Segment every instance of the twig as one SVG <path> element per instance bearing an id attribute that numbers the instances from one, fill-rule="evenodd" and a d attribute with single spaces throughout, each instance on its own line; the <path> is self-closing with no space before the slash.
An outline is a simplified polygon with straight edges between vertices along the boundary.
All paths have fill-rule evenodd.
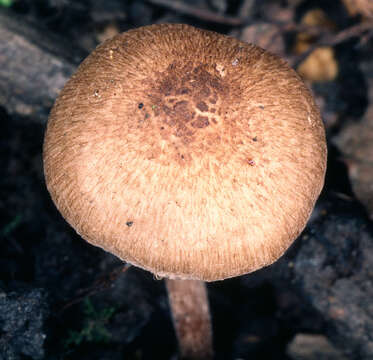
<path id="1" fill-rule="evenodd" d="M 373 22 L 364 22 L 357 25 L 355 25 L 343 30 L 338 33 L 334 35 L 327 33 L 324 35 L 314 44 L 306 51 L 298 56 L 294 57 L 292 61 L 291 60 L 291 65 L 295 68 L 299 66 L 314 50 L 320 47 L 327 46 L 334 46 L 346 41 L 352 38 L 362 36 L 366 32 L 372 32 L 373 26 Z"/>
<path id="2" fill-rule="evenodd" d="M 255 0 L 244 0 L 239 11 L 239 18 L 243 19 L 242 20 L 246 19 L 246 21 L 251 17 L 253 10 L 253 8 L 255 4 Z"/>
<path id="3" fill-rule="evenodd" d="M 86 288 L 80 289 L 76 297 L 69 301 L 58 310 L 57 313 L 60 314 L 70 307 L 84 300 L 87 296 L 91 296 L 108 288 L 112 285 L 112 284 L 121 274 L 126 272 L 131 266 L 130 264 L 124 264 L 126 265 L 121 265 L 117 267 L 109 273 L 104 275 L 99 278 L 90 286 Z"/>
<path id="4" fill-rule="evenodd" d="M 248 1 L 244 8 L 242 12 L 244 16 L 235 17 L 216 13 L 207 9 L 196 7 L 197 6 L 188 5 L 182 1 L 174 0 L 148 0 L 148 2 L 154 5 L 162 6 L 177 12 L 200 19 L 205 21 L 234 26 L 240 26 L 245 24 L 248 20 L 247 13 L 247 9 L 249 9 L 250 1 Z"/>

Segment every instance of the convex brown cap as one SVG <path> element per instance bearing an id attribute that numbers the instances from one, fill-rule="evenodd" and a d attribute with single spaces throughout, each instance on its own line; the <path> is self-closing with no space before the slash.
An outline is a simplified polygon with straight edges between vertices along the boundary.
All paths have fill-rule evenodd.
<path id="1" fill-rule="evenodd" d="M 270 264 L 280 257 L 304 228 L 323 185 L 326 162 L 325 134 L 319 112 L 310 93 L 298 76 L 284 61 L 258 47 L 226 36 L 185 25 L 149 25 L 118 35 L 99 46 L 81 65 L 60 94 L 51 112 L 44 143 L 44 160 L 46 183 L 53 199 L 61 213 L 83 238 L 127 261 L 161 276 L 200 279 L 210 281 L 245 274 Z"/>

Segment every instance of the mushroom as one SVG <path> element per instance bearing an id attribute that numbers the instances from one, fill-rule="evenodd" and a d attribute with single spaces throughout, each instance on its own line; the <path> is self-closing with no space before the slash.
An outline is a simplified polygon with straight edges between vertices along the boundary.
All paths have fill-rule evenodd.
<path id="1" fill-rule="evenodd" d="M 45 136 L 44 149 L 44 165 L 46 184 L 53 200 L 66 221 L 88 242 L 158 276 L 169 278 L 167 285 L 182 357 L 211 358 L 211 329 L 205 284 L 201 281 L 215 281 L 249 273 L 271 264 L 282 255 L 304 228 L 323 185 L 326 166 L 326 146 L 324 128 L 316 105 L 309 91 L 294 71 L 281 59 L 254 45 L 241 42 L 230 37 L 180 24 L 163 24 L 142 27 L 118 35 L 102 44 L 86 58 L 61 92 L 52 109 Z"/>

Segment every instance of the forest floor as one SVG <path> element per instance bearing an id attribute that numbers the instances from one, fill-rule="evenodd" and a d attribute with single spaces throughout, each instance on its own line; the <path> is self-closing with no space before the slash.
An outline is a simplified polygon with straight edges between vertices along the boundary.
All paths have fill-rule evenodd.
<path id="1" fill-rule="evenodd" d="M 373 9 L 371 0 L 248 0 L 84 0 L 0 0 L 0 315 L 0 360 L 45 359 L 113 360 L 120 359 L 176 359 L 177 349 L 164 283 L 143 270 L 127 266 L 114 256 L 88 244 L 75 233 L 56 210 L 45 187 L 42 163 L 42 144 L 48 114 L 58 92 L 79 63 L 102 41 L 124 31 L 148 24 L 170 22 L 184 23 L 236 37 L 243 41 L 252 42 L 285 58 L 299 73 L 313 92 L 322 114 L 328 141 L 328 168 L 325 187 L 306 229 L 285 255 L 272 266 L 238 278 L 208 284 L 213 324 L 216 359 L 264 359 L 268 360 L 355 359 L 373 359 L 373 225 Z"/>

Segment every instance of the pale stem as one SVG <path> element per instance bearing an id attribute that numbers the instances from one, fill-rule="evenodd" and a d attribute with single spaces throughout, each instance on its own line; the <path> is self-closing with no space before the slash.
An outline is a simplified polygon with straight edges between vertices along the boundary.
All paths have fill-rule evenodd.
<path id="1" fill-rule="evenodd" d="M 167 279 L 166 282 L 173 321 L 179 345 L 180 358 L 184 360 L 186 359 L 193 360 L 201 359 L 208 360 L 213 358 L 212 341 L 212 330 L 210 312 L 205 282 L 196 280 L 175 280 Z"/>

